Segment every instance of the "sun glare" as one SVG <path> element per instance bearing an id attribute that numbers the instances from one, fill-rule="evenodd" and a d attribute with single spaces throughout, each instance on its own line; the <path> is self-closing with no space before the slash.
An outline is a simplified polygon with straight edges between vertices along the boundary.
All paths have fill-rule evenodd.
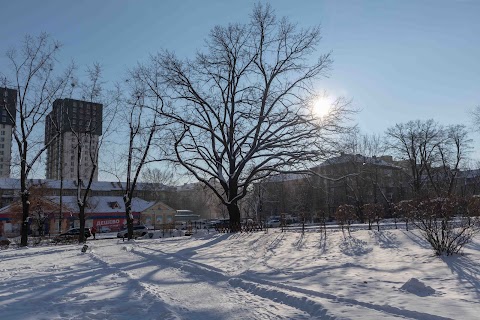
<path id="1" fill-rule="evenodd" d="M 321 118 L 325 117 L 330 111 L 333 101 L 330 97 L 323 96 L 316 99 L 313 104 L 313 110 L 314 114 Z"/>

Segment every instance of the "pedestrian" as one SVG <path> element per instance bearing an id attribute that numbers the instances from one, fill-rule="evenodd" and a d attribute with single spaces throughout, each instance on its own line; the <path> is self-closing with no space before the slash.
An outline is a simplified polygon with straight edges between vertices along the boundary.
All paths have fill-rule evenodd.
<path id="1" fill-rule="evenodd" d="M 96 230 L 95 226 L 92 226 L 90 230 L 91 233 L 93 237 L 93 239 L 96 239 Z"/>

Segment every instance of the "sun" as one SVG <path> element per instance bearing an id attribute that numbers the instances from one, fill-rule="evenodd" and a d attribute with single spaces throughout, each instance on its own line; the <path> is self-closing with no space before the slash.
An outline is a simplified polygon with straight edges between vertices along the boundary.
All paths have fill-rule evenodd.
<path id="1" fill-rule="evenodd" d="M 318 117 L 322 118 L 326 116 L 330 111 L 333 103 L 333 99 L 327 96 L 322 96 L 317 98 L 316 98 L 313 103 L 313 113 Z"/>

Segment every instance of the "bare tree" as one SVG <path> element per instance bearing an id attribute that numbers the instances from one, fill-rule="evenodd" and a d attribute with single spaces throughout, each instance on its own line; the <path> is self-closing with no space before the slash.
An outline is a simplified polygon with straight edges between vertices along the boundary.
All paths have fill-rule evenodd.
<path id="1" fill-rule="evenodd" d="M 431 119 L 427 121 L 419 121 L 421 120 L 412 121 L 402 124 L 396 124 L 394 127 L 388 128 L 386 133 L 388 145 L 398 158 L 408 160 L 410 170 L 412 178 L 411 185 L 413 193 L 417 196 L 421 195 L 425 188 L 427 170 L 433 166 L 438 159 L 438 147 L 444 140 L 443 128 L 435 121 Z"/>
<path id="2" fill-rule="evenodd" d="M 49 192 L 44 183 L 31 184 L 29 191 L 30 193 L 29 200 L 31 204 L 28 218 L 31 230 L 33 236 L 41 236 L 33 242 L 38 245 L 41 241 L 41 237 L 44 236 L 46 232 L 50 232 L 50 220 L 59 209 L 59 205 L 52 201 Z M 23 209 L 21 201 L 15 201 L 10 206 L 9 210 L 12 215 L 13 221 L 22 223 L 23 219 Z"/>
<path id="3" fill-rule="evenodd" d="M 341 205 L 336 209 L 335 214 L 335 218 L 337 222 L 341 227 L 342 231 L 344 231 L 344 230 L 345 225 L 350 235 L 350 226 L 356 218 L 356 211 L 354 206 L 345 204 Z"/>
<path id="4" fill-rule="evenodd" d="M 440 158 L 440 162 L 438 166 L 437 170 L 427 170 L 429 178 L 437 196 L 451 196 L 454 191 L 456 179 L 460 170 L 467 160 L 468 154 L 470 152 L 472 140 L 469 138 L 469 134 L 465 125 L 452 125 L 445 128 L 445 137 L 444 142 L 438 146 L 438 150 Z"/>
<path id="5" fill-rule="evenodd" d="M 86 105 L 80 108 L 96 108 L 91 110 L 91 118 L 85 116 L 85 120 L 84 125 L 75 126 L 75 115 L 71 114 L 66 115 L 66 123 L 74 141 L 72 155 L 75 160 L 77 190 L 76 193 L 76 202 L 79 209 L 78 215 L 80 224 L 79 243 L 85 242 L 86 209 L 89 205 L 89 200 L 92 184 L 98 174 L 99 155 L 100 150 L 107 140 L 115 122 L 116 110 L 118 102 L 118 92 L 114 90 L 108 98 L 103 91 L 102 72 L 102 68 L 98 63 L 94 63 L 91 67 L 87 67 L 86 72 L 87 80 L 80 85 L 80 94 Z M 96 122 L 97 117 L 102 120 Z"/>
<path id="6" fill-rule="evenodd" d="M 357 127 L 343 135 L 341 140 L 342 148 L 345 153 L 356 154 L 360 154 L 367 157 L 379 156 L 384 155 L 387 149 L 384 139 L 380 134 L 366 134 L 362 133 L 358 127 Z"/>
<path id="7" fill-rule="evenodd" d="M 315 96 L 313 82 L 327 73 L 332 62 L 329 54 L 320 55 L 316 62 L 311 59 L 317 48 L 321 36 L 319 27 L 300 29 L 285 18 L 278 19 L 269 5 L 256 5 L 248 24 L 231 24 L 227 27 L 217 26 L 211 32 L 206 44 L 206 53 L 198 53 L 194 61 L 178 59 L 173 53 L 165 52 L 153 57 L 150 65 L 143 68 L 143 79 L 156 95 L 168 97 L 170 102 L 162 110 L 162 115 L 176 121 L 174 150 L 177 161 L 198 180 L 209 187 L 228 210 L 232 230 L 238 230 L 240 225 L 239 200 L 246 196 L 250 185 L 276 172 L 303 172 L 307 162 L 314 163 L 331 152 L 334 147 L 333 138 L 342 128 L 340 124 L 348 110 L 348 103 L 340 99 L 333 104 L 328 115 L 320 119 L 312 112 L 312 100 Z"/>
<path id="8" fill-rule="evenodd" d="M 382 205 L 377 203 L 372 203 L 368 204 L 363 205 L 363 211 L 368 222 L 368 229 L 371 230 L 372 223 L 375 221 L 377 224 L 377 231 L 380 231 L 379 223 L 383 217 L 384 215 L 384 209 Z"/>
<path id="9" fill-rule="evenodd" d="M 131 81 L 131 93 L 126 102 L 126 123 L 128 127 L 128 142 L 126 172 L 126 181 L 123 198 L 125 206 L 125 212 L 126 216 L 129 240 L 133 238 L 133 216 L 131 212 L 132 206 L 132 200 L 136 190 L 137 182 L 144 165 L 152 161 L 156 162 L 160 159 L 150 159 L 149 154 L 152 148 L 153 142 L 156 135 L 162 126 L 159 122 L 159 111 L 163 105 L 163 100 L 156 95 L 151 99 L 146 98 L 145 91 L 140 82 L 135 81 Z"/>
<path id="10" fill-rule="evenodd" d="M 73 65 L 69 67 L 60 75 L 55 74 L 54 69 L 57 55 L 61 46 L 59 42 L 52 40 L 47 34 L 43 33 L 36 37 L 27 34 L 19 50 L 13 49 L 9 50 L 6 55 L 10 64 L 10 78 L 4 77 L 3 87 L 12 86 L 17 90 L 17 102 L 14 114 L 6 107 L 8 116 L 13 125 L 13 136 L 16 144 L 19 161 L 20 188 L 22 203 L 21 246 L 27 246 L 28 240 L 28 219 L 30 207 L 30 186 L 28 180 L 34 166 L 39 160 L 43 153 L 59 133 L 48 141 L 43 141 L 42 130 L 39 126 L 43 124 L 46 115 L 54 100 L 66 94 L 70 88 L 69 84 L 74 70 Z"/>
<path id="11" fill-rule="evenodd" d="M 415 204 L 413 200 L 402 200 L 394 205 L 394 207 L 395 213 L 405 221 L 406 230 L 409 231 L 409 223 L 413 220 L 415 208 Z"/>
<path id="12" fill-rule="evenodd" d="M 470 149 L 471 140 L 464 125 L 455 125 L 444 127 L 432 120 L 424 121 L 417 120 L 402 124 L 398 124 L 392 127 L 387 130 L 387 139 L 389 146 L 399 158 L 408 160 L 412 179 L 412 189 L 415 196 L 419 197 L 427 195 L 432 192 L 436 197 L 444 196 L 450 196 L 454 190 L 456 178 L 461 167 L 467 159 L 467 155 Z M 427 185 L 432 191 L 427 190 Z"/>
<path id="13" fill-rule="evenodd" d="M 159 190 L 166 186 L 170 186 L 175 182 L 174 178 L 173 171 L 166 168 L 163 169 L 146 167 L 142 172 L 142 181 L 148 183 L 155 190 Z"/>

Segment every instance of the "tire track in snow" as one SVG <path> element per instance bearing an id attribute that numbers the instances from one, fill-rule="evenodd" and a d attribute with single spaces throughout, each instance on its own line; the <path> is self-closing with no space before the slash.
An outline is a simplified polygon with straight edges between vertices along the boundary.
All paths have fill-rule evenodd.
<path id="1" fill-rule="evenodd" d="M 312 299 L 318 298 L 348 306 L 363 308 L 386 315 L 387 314 L 397 317 L 405 317 L 413 319 L 432 320 L 452 320 L 452 319 L 427 313 L 394 307 L 387 305 L 380 305 L 372 303 L 360 301 L 355 299 L 339 297 L 332 294 L 325 293 L 269 281 L 258 278 L 245 275 L 239 275 L 235 277 L 231 277 L 224 274 L 221 270 L 202 263 L 190 260 L 185 260 L 178 255 L 166 253 L 158 249 L 155 250 L 141 246 L 140 249 L 152 251 L 170 259 L 164 259 L 156 258 L 163 262 L 167 262 L 170 266 L 175 267 L 195 275 L 200 275 L 205 278 L 226 281 L 233 286 L 275 302 L 279 301 L 294 308 L 299 309 L 315 317 L 320 316 L 326 319 L 335 319 L 335 317 L 330 316 L 327 309 L 320 303 Z M 295 293 L 303 295 L 302 298 L 291 294 Z M 151 257 L 151 254 L 144 253 L 144 255 Z M 137 250 L 135 253 L 144 256 Z"/>
<path id="2" fill-rule="evenodd" d="M 171 310 L 163 299 L 156 292 L 152 290 L 146 285 L 140 281 L 133 278 L 131 276 L 129 273 L 119 268 L 113 266 L 109 263 L 101 258 L 93 252 L 89 253 L 91 259 L 100 265 L 105 269 L 110 270 L 114 273 L 116 273 L 126 278 L 131 287 L 134 287 L 137 291 L 141 292 L 141 296 L 143 301 L 143 297 L 147 296 L 151 303 L 162 303 L 165 311 L 162 315 L 162 319 L 169 320 L 179 319 L 177 312 Z"/>
<path id="3" fill-rule="evenodd" d="M 191 274 L 202 279 L 198 282 L 204 295 L 211 295 L 212 299 L 216 299 L 226 303 L 217 303 L 220 311 L 217 313 L 213 310 L 208 311 L 208 317 L 204 313 L 199 317 L 202 319 L 222 319 L 231 317 L 232 316 L 225 317 L 225 313 L 239 314 L 228 310 L 228 306 L 236 305 L 251 313 L 247 318 L 256 319 L 272 320 L 303 319 L 310 319 L 309 315 L 295 307 L 290 310 L 281 304 L 278 304 L 278 314 L 273 314 L 261 307 L 270 299 L 264 299 L 258 296 L 247 293 L 245 300 L 251 299 L 253 307 L 246 307 L 238 302 L 239 293 L 246 291 L 237 289 L 228 284 L 228 277 L 223 276 L 219 270 L 212 270 L 208 268 L 193 267 L 188 264 L 182 264 L 157 257 L 154 255 L 145 253 L 141 251 L 138 245 L 127 251 L 131 254 L 138 256 L 144 259 L 159 261 L 163 270 L 161 274 L 167 273 L 166 277 L 168 278 L 170 272 L 181 272 Z M 177 319 L 193 319 L 198 318 L 197 312 L 203 312 L 203 310 L 189 309 L 189 305 L 183 305 L 184 295 L 188 295 L 200 288 L 188 284 L 188 292 L 183 292 L 181 300 L 175 293 L 164 287 L 158 287 L 150 282 L 144 283 L 136 278 L 130 273 L 112 265 L 91 251 L 91 258 L 105 269 L 109 269 L 118 274 L 128 279 L 133 285 L 129 286 L 146 293 L 144 295 L 156 300 L 168 306 L 176 312 L 170 312 L 170 320 Z M 212 296 L 212 291 L 221 290 L 218 294 Z M 183 276 L 178 274 L 171 277 L 174 279 Z M 233 295 L 225 294 L 226 290 L 230 291 Z M 286 310 L 289 315 L 284 315 Z M 256 298 L 252 301 L 252 296 Z M 162 319 L 166 319 L 162 314 Z"/>
<path id="4" fill-rule="evenodd" d="M 229 281 L 234 285 L 246 288 L 248 290 L 256 290 L 261 291 L 266 289 L 264 288 L 269 288 L 275 292 L 277 290 L 286 290 L 299 293 L 305 295 L 326 299 L 339 303 L 361 307 L 397 316 L 415 319 L 430 320 L 453 320 L 453 319 L 430 314 L 427 313 L 403 309 L 387 305 L 381 305 L 360 301 L 355 299 L 338 297 L 334 295 L 287 285 L 279 283 L 275 283 L 257 278 L 245 276 L 238 278 L 233 278 Z"/>
<path id="5" fill-rule="evenodd" d="M 181 260 L 177 257 L 163 252 L 160 250 L 154 250 L 149 248 L 141 247 L 130 252 L 136 254 L 144 258 L 153 258 L 162 263 L 163 266 L 167 265 L 169 267 L 178 269 L 191 275 L 196 278 L 209 283 L 217 284 L 222 282 L 226 283 L 226 287 L 242 289 L 241 291 L 247 292 L 250 296 L 245 296 L 246 300 L 251 299 L 252 303 L 258 305 L 256 312 L 261 312 L 263 311 L 261 307 L 267 301 L 271 301 L 276 304 L 287 306 L 296 311 L 294 319 L 299 319 L 304 318 L 309 319 L 313 316 L 317 316 L 320 314 L 317 310 L 322 310 L 322 314 L 326 315 L 327 310 L 320 304 L 312 301 L 316 305 L 313 309 L 309 306 L 303 309 L 303 304 L 290 303 L 293 301 L 292 300 L 278 299 L 273 299 L 268 296 L 263 296 L 254 292 L 249 292 L 241 288 L 230 284 L 231 277 L 222 273 L 221 270 L 201 263 L 188 260 Z M 140 249 L 152 251 L 163 256 L 161 257 L 144 252 L 138 249 Z M 273 315 L 272 319 L 279 319 L 283 318 L 281 314 Z M 269 316 L 270 319 L 272 315 L 261 314 L 262 317 Z M 252 301 L 252 296 L 256 297 L 256 301 Z M 284 319 L 291 319 L 293 318 L 288 316 Z M 315 310 L 314 314 L 309 312 Z M 324 319 L 335 319 L 330 317 Z"/>

